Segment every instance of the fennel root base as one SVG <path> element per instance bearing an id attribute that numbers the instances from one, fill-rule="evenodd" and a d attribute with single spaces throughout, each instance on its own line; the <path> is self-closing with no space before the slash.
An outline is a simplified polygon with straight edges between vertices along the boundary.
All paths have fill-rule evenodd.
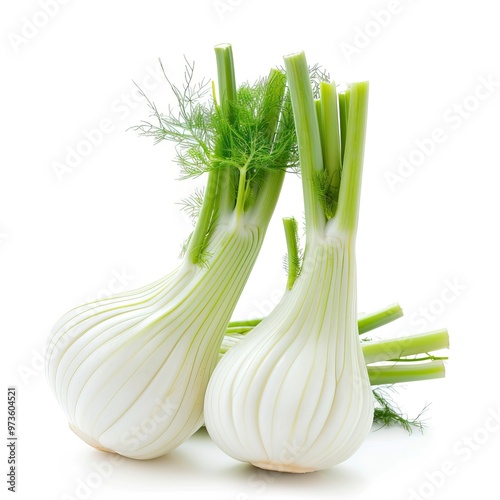
<path id="1" fill-rule="evenodd" d="M 254 466 L 266 470 L 276 471 L 276 472 L 299 473 L 305 473 L 314 472 L 316 469 L 302 467 L 291 464 L 285 464 L 277 462 L 250 462 Z"/>
<path id="2" fill-rule="evenodd" d="M 70 423 L 69 422 L 69 426 L 72 431 L 81 439 L 86 443 L 92 447 L 100 451 L 116 454 L 116 452 L 110 449 L 103 447 L 99 442 L 87 435 L 81 431 L 76 427 Z"/>

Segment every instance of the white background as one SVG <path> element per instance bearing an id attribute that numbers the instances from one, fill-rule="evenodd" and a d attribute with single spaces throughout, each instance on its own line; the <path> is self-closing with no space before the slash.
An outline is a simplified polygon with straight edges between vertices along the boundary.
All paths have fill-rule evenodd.
<path id="1" fill-rule="evenodd" d="M 478 496 L 478 489 L 498 491 L 500 423 L 493 425 L 491 415 L 500 413 L 497 364 L 500 333 L 494 315 L 498 309 L 500 182 L 499 146 L 500 86 L 498 15 L 491 0 L 461 1 L 402 0 L 338 1 L 203 0 L 182 2 L 113 0 L 57 1 L 50 18 L 43 14 L 40 0 L 4 2 L 1 15 L 1 77 L 0 287 L 3 387 L 18 385 L 19 463 L 18 498 L 169 498 L 266 499 L 271 498 L 448 499 Z M 52 325 L 66 310 L 83 301 L 109 293 L 110 288 L 132 289 L 157 279 L 175 265 L 181 242 L 190 230 L 176 203 L 194 188 L 194 182 L 178 182 L 171 146 L 139 138 L 127 128 L 148 117 L 146 103 L 135 98 L 133 80 L 145 88 L 162 110 L 173 100 L 163 80 L 149 78 L 161 59 L 174 82 L 182 78 L 183 56 L 196 61 L 199 78 L 216 76 L 212 46 L 225 41 L 233 44 L 238 82 L 264 75 L 288 53 L 304 49 L 310 63 L 321 62 L 339 83 L 368 78 L 371 84 L 369 123 L 358 246 L 359 310 L 368 311 L 399 301 L 407 315 L 379 335 L 393 335 L 449 327 L 452 345 L 446 379 L 404 386 L 394 396 L 413 417 L 428 403 L 426 431 L 409 436 L 399 428 L 374 431 L 356 455 L 335 469 L 304 475 L 272 474 L 233 461 L 217 449 L 203 430 L 168 456 L 148 462 L 114 459 L 85 445 L 69 429 L 41 371 L 40 353 Z M 284 286 L 281 262 L 285 247 L 280 218 L 291 214 L 301 219 L 299 179 L 289 176 L 261 255 L 235 314 L 247 317 L 271 307 L 270 299 Z M 104 124 L 107 130 L 77 166 L 58 176 L 53 166 L 85 140 L 85 133 Z M 402 157 L 420 163 L 391 190 L 386 173 L 397 173 Z M 441 130 L 441 143 L 430 147 L 428 156 L 417 153 L 417 141 L 429 142 L 436 128 Z M 487 93 L 481 79 L 495 82 Z M 425 319 L 422 307 L 435 311 Z M 0 456 L 5 470 L 7 449 Z"/>

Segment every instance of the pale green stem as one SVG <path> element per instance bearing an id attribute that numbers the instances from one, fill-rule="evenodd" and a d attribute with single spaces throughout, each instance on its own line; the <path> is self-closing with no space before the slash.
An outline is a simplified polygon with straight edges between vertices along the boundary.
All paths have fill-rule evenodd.
<path id="1" fill-rule="evenodd" d="M 232 124 L 233 120 L 232 118 L 233 112 L 231 104 L 236 99 L 237 91 L 232 48 L 230 44 L 219 44 L 215 48 L 217 66 L 219 97 L 219 105 L 222 112 L 227 115 L 229 123 Z M 221 189 L 220 198 L 220 208 L 222 213 L 229 213 L 234 209 L 236 192 L 235 190 L 234 171 L 232 168 L 224 168 L 221 172 L 220 185 Z M 216 157 L 224 158 L 227 154 L 222 145 L 216 143 L 215 148 Z"/>
<path id="2" fill-rule="evenodd" d="M 284 99 L 287 79 L 285 74 L 281 71 L 276 69 L 272 69 L 268 77 L 268 81 L 265 94 L 263 100 L 262 108 L 269 110 L 268 115 L 264 117 L 267 124 L 268 132 L 270 141 L 272 141 L 276 135 L 282 107 L 280 106 L 276 106 L 276 103 L 284 103 Z"/>
<path id="3" fill-rule="evenodd" d="M 350 238 L 355 239 L 357 229 L 361 188 L 361 183 L 366 132 L 368 101 L 368 82 L 352 83 L 350 90 L 349 113 L 342 174 L 337 212 L 335 218 L 330 221 L 332 230 L 346 233 Z"/>
<path id="4" fill-rule="evenodd" d="M 444 349 L 449 347 L 449 335 L 446 329 L 436 331 L 422 334 L 401 337 L 396 339 L 368 341 L 362 343 L 363 354 L 367 364 L 383 361 L 394 360 L 398 358 Z"/>
<path id="5" fill-rule="evenodd" d="M 213 220 L 221 206 L 221 196 L 224 197 L 224 209 L 231 209 L 234 205 L 234 196 L 230 188 L 230 181 L 228 177 L 230 173 L 230 169 L 226 169 L 221 172 L 216 170 L 209 172 L 204 198 L 198 219 L 187 249 L 187 257 L 194 264 L 198 264 L 201 259 L 201 254 L 206 246 L 209 230 Z M 235 98 L 236 88 L 232 50 L 231 46 L 226 44 L 215 47 L 216 60 L 218 72 L 219 98 L 219 105 L 224 113 L 230 113 L 230 101 Z M 216 156 L 223 157 L 222 144 L 215 144 Z"/>
<path id="6" fill-rule="evenodd" d="M 371 386 L 372 385 L 392 385 L 392 384 L 435 379 L 445 377 L 445 366 L 443 361 L 438 360 L 429 362 L 409 365 L 405 364 L 401 365 L 383 366 L 367 366 Z"/>
<path id="7" fill-rule="evenodd" d="M 208 179 L 203 201 L 193 234 L 190 239 L 186 254 L 188 259 L 194 264 L 199 264 L 202 252 L 206 245 L 207 234 L 215 211 L 218 199 L 218 195 L 219 171 L 211 171 L 208 175 Z"/>
<path id="8" fill-rule="evenodd" d="M 287 273 L 287 289 L 291 290 L 300 271 L 299 255 L 297 239 L 297 223 L 294 218 L 283 218 L 283 222 L 285 233 L 287 248 L 287 262 L 288 266 Z"/>
<path id="9" fill-rule="evenodd" d="M 360 314 L 358 317 L 358 326 L 359 334 L 363 334 L 369 331 L 389 323 L 403 316 L 403 312 L 399 304 L 393 304 L 382 309 L 368 314 Z"/>
<path id="10" fill-rule="evenodd" d="M 264 117 L 265 121 L 268 126 L 269 140 L 274 141 L 279 139 L 285 127 L 280 121 L 284 114 L 291 112 L 287 107 L 287 100 L 285 96 L 286 86 L 286 75 L 281 71 L 272 69 L 269 75 L 266 91 L 263 101 L 263 109 L 269 109 L 268 115 Z M 258 221 L 262 218 L 270 218 L 274 210 L 284 180 L 285 170 L 288 164 L 288 158 L 289 152 L 286 152 L 286 156 L 282 158 L 283 170 L 278 170 L 266 171 L 258 189 L 257 197 L 254 204 L 251 208 L 254 220 Z M 271 105 L 268 103 L 279 103 L 281 102 L 282 106 Z"/>
<path id="11" fill-rule="evenodd" d="M 340 185 L 341 157 L 341 147 L 339 125 L 339 118 L 337 100 L 337 95 L 335 82 L 330 83 L 324 82 L 320 82 L 320 102 L 321 106 L 320 125 L 323 160 L 324 167 L 328 176 L 328 185 L 330 189 L 338 194 L 338 190 Z"/>
<path id="12" fill-rule="evenodd" d="M 318 199 L 315 179 L 323 170 L 323 162 L 321 140 L 318 122 L 305 53 L 302 52 L 284 57 L 290 91 L 296 130 L 303 190 L 304 206 L 306 225 L 306 247 L 311 244 L 316 234 L 322 232 L 325 226 L 326 220 L 323 208 Z"/>
<path id="13" fill-rule="evenodd" d="M 219 103 L 223 108 L 224 112 L 231 114 L 230 104 L 236 97 L 237 92 L 234 65 L 234 61 L 231 44 L 220 44 L 214 48 L 216 56 L 217 69 L 218 75 Z"/>
<path id="14" fill-rule="evenodd" d="M 239 169 L 239 175 L 238 188 L 236 202 L 235 211 L 237 218 L 240 218 L 244 212 L 245 200 L 247 192 L 246 188 L 247 180 L 246 176 L 247 174 L 247 165 L 251 162 L 251 157 L 247 162 L 247 164 Z"/>
<path id="15" fill-rule="evenodd" d="M 339 93 L 338 97 L 339 101 L 339 117 L 340 127 L 341 149 L 341 162 L 343 162 L 345 150 L 345 146 L 347 130 L 348 115 L 349 107 L 349 101 L 350 93 L 348 89 L 346 91 Z"/>
<path id="16" fill-rule="evenodd" d="M 252 213 L 252 218 L 248 217 L 248 221 L 262 225 L 259 221 L 264 220 L 270 220 L 275 209 L 285 176 L 286 171 L 284 166 L 283 170 L 274 170 L 266 173 L 264 177 L 264 184 L 260 191 L 256 202 L 251 209 Z"/>
<path id="17" fill-rule="evenodd" d="M 321 100 L 319 99 L 315 99 L 314 103 L 315 103 L 316 116 L 317 116 L 319 130 L 320 132 L 321 143 L 323 143 L 323 133 L 322 126 L 321 107 Z"/>

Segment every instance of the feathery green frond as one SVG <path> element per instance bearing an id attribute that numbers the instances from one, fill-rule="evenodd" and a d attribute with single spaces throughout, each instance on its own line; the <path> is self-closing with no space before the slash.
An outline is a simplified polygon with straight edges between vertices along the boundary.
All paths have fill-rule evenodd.
<path id="1" fill-rule="evenodd" d="M 411 433 L 413 429 L 423 430 L 424 424 L 421 418 L 422 414 L 427 410 L 428 406 L 425 406 L 419 414 L 415 418 L 411 418 L 404 414 L 390 396 L 388 392 L 389 387 L 384 389 L 385 388 L 378 387 L 372 391 L 376 404 L 374 412 L 374 423 L 380 424 L 380 428 L 387 427 L 395 425 L 400 426 L 409 433 Z"/>
<path id="2" fill-rule="evenodd" d="M 181 206 L 181 210 L 187 214 L 191 218 L 193 225 L 195 225 L 202 206 L 205 193 L 205 188 L 196 188 L 193 193 L 179 203 Z"/>

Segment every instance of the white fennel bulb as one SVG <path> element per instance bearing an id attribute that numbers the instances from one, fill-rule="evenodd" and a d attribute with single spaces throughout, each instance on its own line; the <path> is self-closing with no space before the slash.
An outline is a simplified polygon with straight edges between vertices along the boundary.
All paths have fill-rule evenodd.
<path id="1" fill-rule="evenodd" d="M 256 228 L 239 228 L 234 231 L 221 229 L 212 246 L 214 257 L 206 270 L 188 261 L 171 274 L 149 287 L 76 308 L 69 312 L 55 325 L 49 345 L 47 373 L 49 381 L 74 431 L 92 446 L 133 458 L 144 459 L 157 457 L 176 447 L 203 424 L 202 408 L 205 389 L 218 357 L 219 347 L 227 324 L 258 252 L 261 240 Z"/>
<path id="2" fill-rule="evenodd" d="M 266 469 L 288 472 L 308 472 L 328 468 L 349 458 L 360 447 L 371 427 L 373 416 L 373 401 L 367 369 L 359 340 L 357 321 L 355 246 L 366 122 L 368 83 L 356 83 L 337 101 L 335 85 L 324 82 L 320 85 L 321 98 L 314 102 L 305 55 L 301 53 L 284 58 L 296 125 L 304 196 L 306 227 L 306 246 L 302 269 L 291 289 L 268 316 L 224 355 L 212 375 L 205 398 L 205 423 L 211 437 L 220 448 L 235 459 Z"/>
<path id="3" fill-rule="evenodd" d="M 226 327 L 256 259 L 277 200 L 295 139 L 294 127 L 289 101 L 285 99 L 286 76 L 274 69 L 268 79 L 236 90 L 231 46 L 216 47 L 220 101 L 206 105 L 199 101 L 208 90 L 198 84 L 191 87 L 192 67 L 188 68 L 186 88 L 173 88 L 181 110 L 178 116 L 164 116 L 152 108 L 160 125 L 144 125 L 138 128 L 143 134 L 176 141 L 180 150 L 178 161 L 187 176 L 208 172 L 207 185 L 195 228 L 189 242 L 183 262 L 175 271 L 150 286 L 73 309 L 61 318 L 52 331 L 47 350 L 47 378 L 74 431 L 85 441 L 94 447 L 138 459 L 149 459 L 163 455 L 179 445 L 203 424 L 203 400 L 209 378 L 218 358 L 219 350 Z M 191 198 L 190 210 L 196 200 Z"/>

